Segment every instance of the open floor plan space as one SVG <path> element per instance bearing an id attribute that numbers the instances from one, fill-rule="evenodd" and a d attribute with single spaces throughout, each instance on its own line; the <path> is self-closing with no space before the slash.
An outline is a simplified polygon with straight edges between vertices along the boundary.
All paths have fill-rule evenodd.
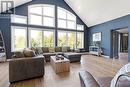
<path id="1" fill-rule="evenodd" d="M 130 0 L 0 0 L 0 87 L 130 87 L 130 23 Z"/>
<path id="2" fill-rule="evenodd" d="M 45 66 L 45 75 L 43 77 L 27 80 L 18 82 L 11 84 L 9 82 L 9 77 L 8 73 L 9 73 L 8 69 L 9 67 L 8 62 L 4 63 L 0 63 L 0 75 L 1 73 L 0 80 L 0 87 L 80 87 L 79 72 L 79 71 L 83 70 L 87 70 L 88 71 L 95 77 L 113 77 L 120 68 L 124 65 L 120 60 L 116 59 L 106 59 L 102 57 L 100 57 L 89 55 L 83 55 L 81 58 L 81 63 L 79 62 L 75 63 L 71 63 L 70 68 L 70 72 L 61 73 L 57 74 L 55 72 L 51 66 L 50 63 L 46 63 Z"/>

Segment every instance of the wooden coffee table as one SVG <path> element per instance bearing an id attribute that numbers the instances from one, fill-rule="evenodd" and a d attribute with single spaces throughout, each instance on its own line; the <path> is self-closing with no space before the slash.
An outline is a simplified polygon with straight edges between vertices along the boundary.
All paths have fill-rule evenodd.
<path id="1" fill-rule="evenodd" d="M 70 70 L 70 61 L 69 60 L 65 58 L 63 60 L 59 59 L 61 60 L 56 60 L 56 57 L 55 56 L 51 56 L 50 61 L 51 64 L 56 73 L 67 72 L 71 71 Z"/>

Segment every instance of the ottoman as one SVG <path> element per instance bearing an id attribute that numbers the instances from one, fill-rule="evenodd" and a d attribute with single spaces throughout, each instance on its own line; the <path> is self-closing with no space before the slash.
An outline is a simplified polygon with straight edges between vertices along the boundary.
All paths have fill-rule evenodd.
<path id="1" fill-rule="evenodd" d="M 81 54 L 79 53 L 64 53 L 64 57 L 65 57 L 71 61 L 69 62 L 80 62 L 81 58 Z"/>

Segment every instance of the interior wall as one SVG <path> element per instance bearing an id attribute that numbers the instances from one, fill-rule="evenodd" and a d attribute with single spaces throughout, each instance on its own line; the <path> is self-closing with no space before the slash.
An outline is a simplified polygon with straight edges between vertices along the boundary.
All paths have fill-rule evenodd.
<path id="1" fill-rule="evenodd" d="M 92 35 L 93 33 L 102 32 L 102 38 L 101 45 L 103 49 L 103 53 L 107 56 L 109 56 L 111 58 L 113 54 L 112 51 L 112 47 L 111 49 L 112 45 L 111 47 L 112 43 L 111 38 L 111 30 L 115 30 L 116 29 L 128 27 L 129 31 L 130 34 L 130 16 L 130 15 L 128 15 L 123 17 L 107 22 L 106 22 L 102 24 L 101 24 L 91 27 L 90 28 L 88 32 L 89 34 L 89 45 L 91 45 L 92 39 Z M 130 51 L 129 53 L 129 62 L 130 60 Z M 128 40 L 130 44 L 130 35 L 129 36 L 129 40 Z M 128 47 L 130 50 L 130 45 Z"/>
<path id="2" fill-rule="evenodd" d="M 10 16 L 8 15 L 2 16 L 4 15 L 0 15 L 0 30 L 2 31 L 3 37 L 5 44 L 6 54 L 7 58 L 11 58 L 11 29 Z"/>

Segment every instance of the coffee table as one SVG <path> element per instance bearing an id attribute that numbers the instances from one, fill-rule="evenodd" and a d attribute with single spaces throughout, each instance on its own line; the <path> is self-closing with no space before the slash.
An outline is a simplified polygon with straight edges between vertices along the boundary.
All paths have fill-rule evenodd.
<path id="1" fill-rule="evenodd" d="M 63 60 L 59 59 L 61 60 L 56 60 L 56 56 L 51 56 L 50 58 L 50 62 L 52 67 L 56 73 L 69 72 L 70 70 L 70 62 L 66 57 L 65 59 L 65 56 Z"/>

